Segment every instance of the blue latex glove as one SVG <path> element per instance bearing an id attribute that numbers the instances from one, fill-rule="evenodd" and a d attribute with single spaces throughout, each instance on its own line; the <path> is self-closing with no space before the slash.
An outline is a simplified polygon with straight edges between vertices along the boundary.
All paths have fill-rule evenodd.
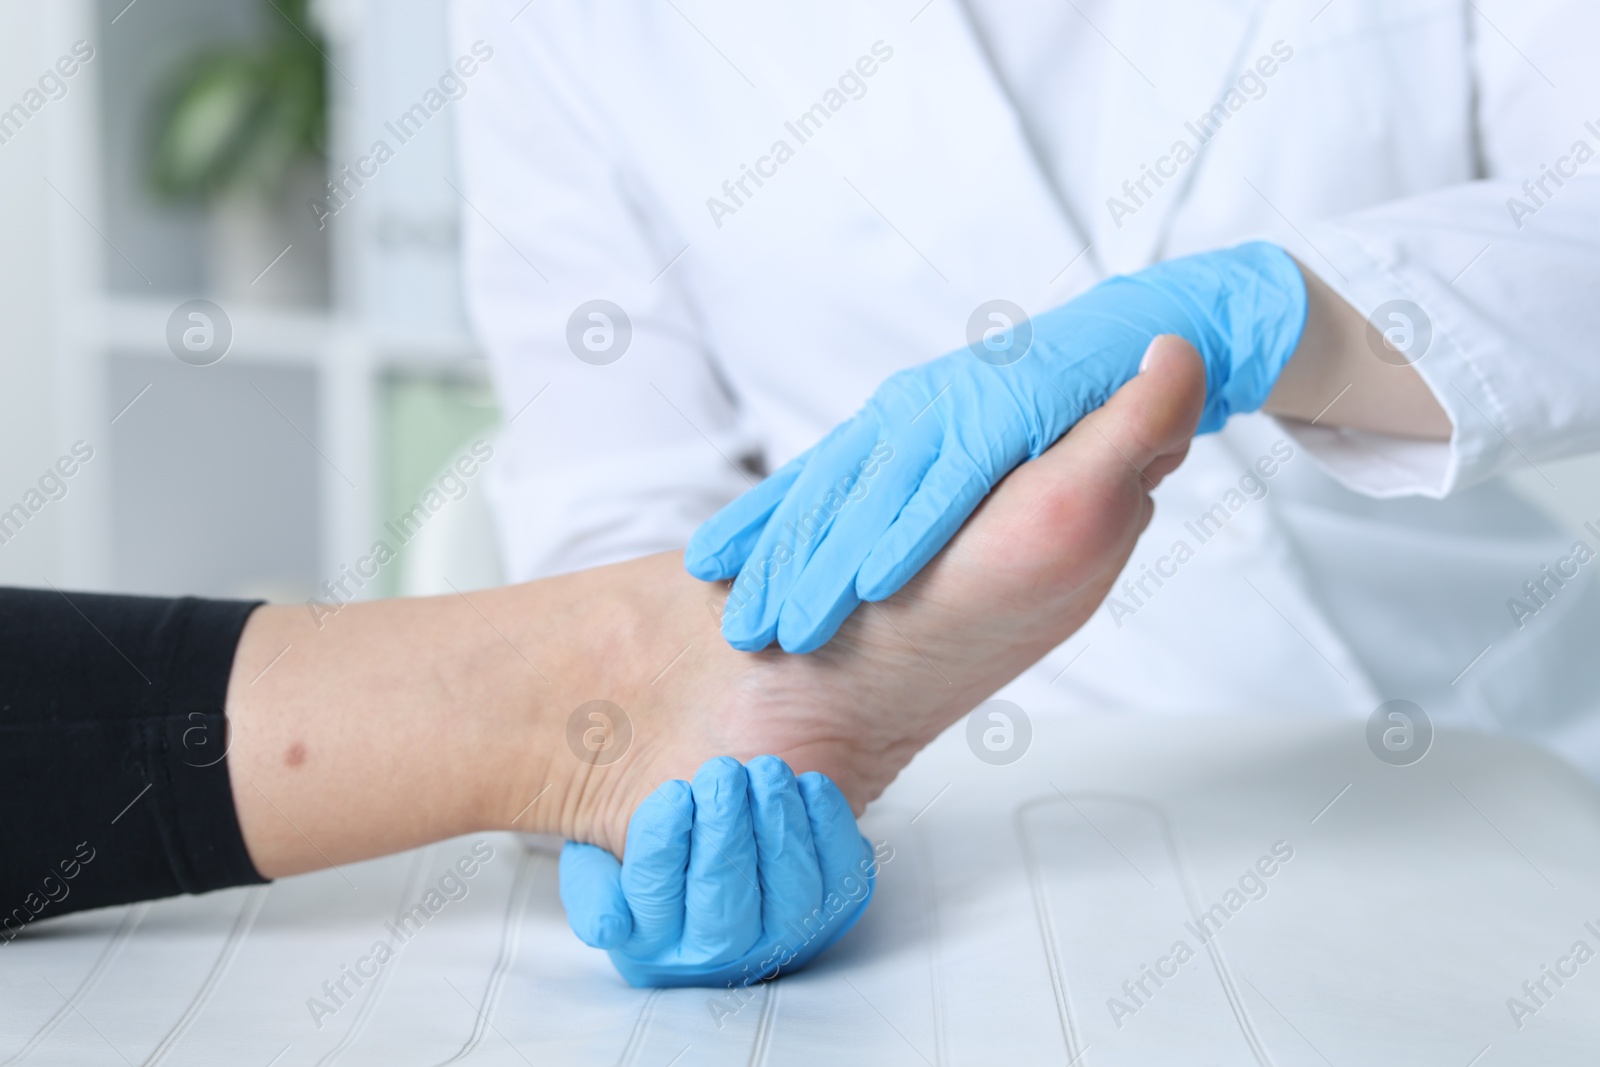
<path id="1" fill-rule="evenodd" d="M 1206 364 L 1207 398 L 1198 433 L 1218 431 L 1231 413 L 1259 409 L 1300 340 L 1308 307 L 1303 278 L 1296 263 L 1278 246 L 1258 242 L 1170 261 L 1108 281 L 1015 329 L 1032 330 L 1031 346 L 1014 363 L 965 348 L 888 378 L 857 415 L 701 526 L 686 551 L 686 568 L 699 579 L 716 582 L 738 576 L 723 614 L 722 633 L 733 647 L 754 652 L 776 640 L 789 652 L 809 652 L 825 643 L 860 602 L 886 599 L 931 560 L 1002 477 L 1022 462 L 1038 456 L 1133 376 L 1150 342 L 1160 334 L 1179 334 L 1195 346 Z M 1017 335 L 1008 329 L 998 348 Z"/>
<path id="2" fill-rule="evenodd" d="M 804 966 L 851 928 L 865 910 L 875 885 L 874 851 L 859 832 L 847 801 L 829 778 L 812 771 L 797 778 L 780 758 L 760 755 L 746 766 L 726 756 L 702 764 L 692 783 L 670 780 L 639 805 L 630 821 L 624 862 L 594 845 L 567 843 L 560 859 L 560 895 L 573 930 L 589 946 L 605 949 L 626 981 L 634 987 L 747 985 Z"/>

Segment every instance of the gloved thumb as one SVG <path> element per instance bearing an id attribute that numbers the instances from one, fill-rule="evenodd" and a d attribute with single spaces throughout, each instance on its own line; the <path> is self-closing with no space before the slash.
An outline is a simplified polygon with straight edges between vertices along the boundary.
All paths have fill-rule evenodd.
<path id="1" fill-rule="evenodd" d="M 559 868 L 560 896 L 571 927 L 580 940 L 591 947 L 608 950 L 619 947 L 627 941 L 632 932 L 632 917 L 621 887 L 621 863 L 608 851 L 593 845 L 569 842 L 562 849 Z"/>

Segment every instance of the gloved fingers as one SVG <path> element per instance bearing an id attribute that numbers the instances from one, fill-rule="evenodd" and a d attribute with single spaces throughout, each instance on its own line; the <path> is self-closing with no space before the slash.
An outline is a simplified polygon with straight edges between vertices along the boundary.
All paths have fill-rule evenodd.
<path id="1" fill-rule="evenodd" d="M 859 461 L 870 454 L 878 439 L 878 424 L 875 418 L 859 415 L 840 426 L 818 446 L 785 497 L 770 516 L 731 590 L 723 614 L 722 633 L 731 646 L 746 651 L 758 651 L 771 643 L 776 634 L 779 612 L 789 591 L 847 501 L 836 486 L 848 471 L 858 469 Z"/>
<path id="2" fill-rule="evenodd" d="M 725 506 L 696 529 L 685 551 L 685 567 L 691 575 L 703 581 L 723 581 L 738 574 L 767 524 L 772 513 L 783 500 L 815 450 L 815 446 L 791 461 Z"/>
<path id="3" fill-rule="evenodd" d="M 664 783 L 641 802 L 630 820 L 624 858 L 619 883 L 632 917 L 632 937 L 627 946 L 630 953 L 643 954 L 675 944 L 682 935 L 692 831 L 697 813 L 690 783 L 675 780 Z"/>
<path id="4" fill-rule="evenodd" d="M 846 501 L 820 544 L 799 574 L 780 609 L 777 636 L 785 652 L 809 653 L 827 642 L 860 602 L 855 586 L 858 570 L 918 490 L 919 483 L 938 458 L 943 432 L 937 419 L 930 416 L 902 428 L 875 443 L 871 451 L 847 471 L 834 488 L 845 492 Z"/>
<path id="5" fill-rule="evenodd" d="M 764 941 L 789 943 L 795 936 L 794 928 L 816 912 L 822 901 L 822 876 L 807 809 L 792 769 L 776 756 L 762 755 L 747 763 L 752 818 L 758 854 L 763 936 Z"/>
<path id="6" fill-rule="evenodd" d="M 695 818 L 691 837 L 681 958 L 690 963 L 715 963 L 738 958 L 756 945 L 761 933 L 761 900 L 756 843 L 751 818 L 747 770 L 737 760 L 723 756 L 705 762 L 696 773 L 693 784 Z"/>
<path id="7" fill-rule="evenodd" d="M 797 952 L 803 962 L 833 943 L 851 927 L 863 912 L 872 892 L 876 870 L 871 847 L 860 832 L 847 799 L 832 781 L 818 772 L 807 772 L 796 780 L 805 801 L 822 876 L 822 904 L 820 921 L 805 924 L 807 932 L 803 952 Z"/>
<path id="8" fill-rule="evenodd" d="M 563 847 L 559 864 L 559 892 L 571 927 L 580 940 L 593 948 L 614 949 L 626 942 L 632 930 L 631 914 L 620 883 L 621 863 L 607 850 L 588 844 L 568 842 Z"/>
<path id="9" fill-rule="evenodd" d="M 894 594 L 944 547 L 992 487 L 986 476 L 963 453 L 947 452 L 941 455 L 923 479 L 916 493 L 861 566 L 856 579 L 856 593 L 865 601 L 880 601 Z"/>
<path id="10" fill-rule="evenodd" d="M 806 595 L 812 602 L 802 609 L 794 605 L 793 594 L 780 610 L 777 638 L 781 648 L 789 654 L 806 654 L 814 651 L 831 640 L 845 620 L 859 607 L 861 600 L 855 590 L 854 574 L 858 563 L 840 565 L 839 569 L 818 571 L 818 578 Z"/>

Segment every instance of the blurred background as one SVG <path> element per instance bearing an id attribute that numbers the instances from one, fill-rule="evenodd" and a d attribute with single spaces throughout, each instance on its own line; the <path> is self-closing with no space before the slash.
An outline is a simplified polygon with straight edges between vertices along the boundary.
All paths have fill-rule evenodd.
<path id="1" fill-rule="evenodd" d="M 492 437 L 498 413 L 464 318 L 457 253 L 459 210 L 448 105 L 402 141 L 387 129 L 450 67 L 443 0 L 0 0 L 0 317 L 0 583 L 303 600 L 356 567 L 380 535 L 400 554 L 359 587 L 362 597 L 444 589 L 443 572 L 460 588 L 493 583 L 497 572 L 479 477 L 403 548 L 383 527 L 419 502 L 455 456 Z M 39 480 L 78 444 L 93 455 L 67 478 Z M 380 138 L 394 158 L 360 164 Z"/>
<path id="2" fill-rule="evenodd" d="M 144 593 L 260 597 L 289 601 L 328 597 L 324 582 L 342 582 L 341 597 L 436 592 L 493 584 L 498 574 L 481 477 L 403 546 L 388 528 L 428 494 L 453 458 L 494 435 L 498 417 L 483 362 L 464 317 L 457 244 L 463 203 L 456 188 L 451 107 L 444 106 L 417 129 L 394 126 L 452 65 L 441 0 L 0 0 L 0 517 L 0 583 Z M 1592 457 L 1544 467 L 1566 494 L 1530 470 L 1511 477 L 1520 489 L 1576 528 L 1600 503 L 1600 462 Z M 399 554 L 358 583 L 349 577 L 381 537 Z M 48 475 L 79 441 L 93 456 L 63 479 Z M 393 148 L 392 158 L 372 159 L 377 140 Z"/>

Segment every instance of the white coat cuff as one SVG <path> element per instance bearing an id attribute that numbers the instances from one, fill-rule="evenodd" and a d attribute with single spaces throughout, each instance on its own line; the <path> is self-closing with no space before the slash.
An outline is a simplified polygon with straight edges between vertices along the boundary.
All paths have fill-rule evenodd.
<path id="1" fill-rule="evenodd" d="M 1292 420 L 1279 420 L 1284 429 L 1334 479 L 1355 492 L 1378 498 L 1413 496 L 1440 498 L 1489 476 L 1502 464 L 1507 445 L 1488 421 L 1504 410 L 1492 388 L 1449 332 L 1449 300 L 1441 300 L 1437 280 L 1424 264 L 1410 262 L 1399 241 L 1377 249 L 1349 230 L 1332 224 L 1309 228 L 1307 247 L 1294 249 L 1295 255 L 1368 320 L 1384 303 L 1404 299 L 1431 310 L 1431 341 L 1422 358 L 1413 364 L 1453 424 L 1449 442 L 1425 441 L 1351 429 L 1314 426 Z"/>

